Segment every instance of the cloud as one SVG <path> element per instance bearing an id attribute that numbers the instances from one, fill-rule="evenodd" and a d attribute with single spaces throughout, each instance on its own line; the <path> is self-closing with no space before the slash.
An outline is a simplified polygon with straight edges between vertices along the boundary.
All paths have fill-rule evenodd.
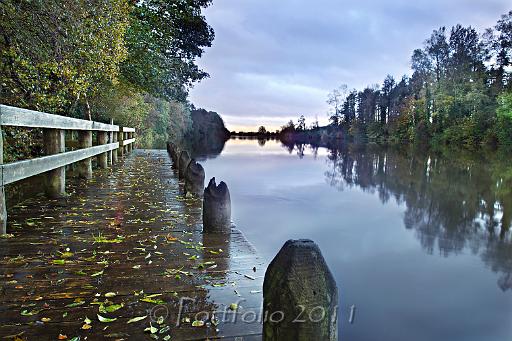
<path id="1" fill-rule="evenodd" d="M 231 128 L 250 125 L 249 120 L 256 127 L 261 124 L 276 127 L 286 122 L 288 118 L 304 114 L 311 121 L 316 115 L 324 122 L 329 106 L 325 103 L 327 92 L 345 82 L 349 87 L 360 88 L 369 84 L 381 83 L 387 74 L 397 77 L 409 72 L 409 60 L 413 49 L 421 46 L 432 30 L 440 26 L 451 26 L 458 23 L 475 27 L 481 31 L 487 27 L 493 26 L 500 16 L 509 10 L 509 0 L 387 0 L 314 0 L 215 0 L 212 6 L 205 11 L 205 16 L 216 32 L 214 44 L 205 54 L 199 63 L 212 77 L 198 84 L 191 90 L 191 101 L 198 106 L 219 112 Z M 255 123 L 259 117 L 262 123 Z"/>

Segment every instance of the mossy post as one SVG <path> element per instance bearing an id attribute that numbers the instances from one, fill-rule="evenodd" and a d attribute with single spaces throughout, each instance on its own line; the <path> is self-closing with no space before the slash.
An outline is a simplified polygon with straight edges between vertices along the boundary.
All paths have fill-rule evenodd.
<path id="1" fill-rule="evenodd" d="M 227 186 L 223 181 L 217 186 L 214 178 L 212 178 L 204 191 L 203 200 L 203 232 L 211 232 L 230 233 L 231 229 L 231 205 L 230 194 Z"/>
<path id="2" fill-rule="evenodd" d="M 204 188 L 205 174 L 204 168 L 198 163 L 192 159 L 187 168 L 185 172 L 185 195 L 191 195 L 199 197 L 202 196 Z"/>
<path id="3" fill-rule="evenodd" d="M 182 151 L 180 154 L 179 158 L 178 167 L 178 174 L 180 179 L 182 179 L 185 177 L 185 173 L 188 166 L 191 161 L 190 155 L 189 155 L 187 151 Z"/>
<path id="4" fill-rule="evenodd" d="M 318 340 L 333 341 L 338 339 L 338 316 L 337 312 L 338 294 L 336 283 L 317 245 L 312 240 L 288 240 L 267 268 L 264 279 L 263 292 L 265 317 L 263 327 L 263 341 L 301 341 Z"/>

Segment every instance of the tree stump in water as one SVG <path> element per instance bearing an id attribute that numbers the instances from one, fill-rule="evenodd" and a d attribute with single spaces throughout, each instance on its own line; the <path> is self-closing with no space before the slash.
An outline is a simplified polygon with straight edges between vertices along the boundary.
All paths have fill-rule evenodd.
<path id="1" fill-rule="evenodd" d="M 263 289 L 264 307 L 265 316 L 263 330 L 263 340 L 268 341 L 305 340 L 337 340 L 337 313 L 338 295 L 336 283 L 317 245 L 312 240 L 288 240 L 270 264 L 265 274 Z"/>
<path id="2" fill-rule="evenodd" d="M 185 173 L 188 166 L 191 161 L 191 159 L 187 151 L 182 151 L 180 154 L 179 158 L 178 167 L 178 174 L 180 179 L 182 179 L 185 177 Z"/>
<path id="3" fill-rule="evenodd" d="M 212 178 L 209 183 L 207 188 L 204 189 L 203 208 L 203 232 L 213 232 L 230 233 L 231 229 L 231 207 L 230 194 L 227 186 L 223 181 L 217 186 L 214 178 Z"/>
<path id="4" fill-rule="evenodd" d="M 187 168 L 185 174 L 185 193 L 186 195 L 190 194 L 194 196 L 201 197 L 203 193 L 204 189 L 205 172 L 202 166 L 194 160 L 192 159 Z"/>

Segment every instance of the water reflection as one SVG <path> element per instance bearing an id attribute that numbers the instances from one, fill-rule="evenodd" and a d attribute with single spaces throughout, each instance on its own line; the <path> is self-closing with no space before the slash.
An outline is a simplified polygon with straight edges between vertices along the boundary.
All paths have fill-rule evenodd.
<path id="1" fill-rule="evenodd" d="M 407 229 L 414 230 L 423 249 L 430 254 L 437 252 L 444 256 L 460 253 L 466 248 L 479 255 L 492 270 L 501 274 L 498 284 L 503 291 L 512 288 L 512 240 L 510 230 L 512 219 L 512 168 L 509 162 L 504 162 L 497 158 L 491 159 L 451 152 L 444 155 L 415 151 L 408 151 L 357 146 L 330 150 L 328 158 L 329 170 L 325 172 L 326 182 L 342 191 L 347 187 L 356 186 L 364 191 L 376 192 L 383 204 L 393 199 L 399 204 L 405 204 L 404 225 Z M 305 146 L 297 146 L 298 154 L 303 150 Z"/>

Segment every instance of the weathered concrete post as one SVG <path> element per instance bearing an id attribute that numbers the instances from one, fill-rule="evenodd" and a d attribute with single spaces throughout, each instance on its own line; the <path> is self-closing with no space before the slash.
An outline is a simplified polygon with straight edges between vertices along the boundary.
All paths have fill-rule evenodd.
<path id="1" fill-rule="evenodd" d="M 208 185 L 204 190 L 203 205 L 203 232 L 213 232 L 230 233 L 231 229 L 231 207 L 230 194 L 227 186 L 223 181 L 217 187 L 214 176 L 210 181 Z"/>
<path id="2" fill-rule="evenodd" d="M 185 172 L 185 195 L 191 195 L 199 197 L 202 196 L 204 189 L 205 172 L 203 167 L 198 163 L 192 159 L 187 168 Z"/>
<path id="3" fill-rule="evenodd" d="M 263 341 L 270 341 L 299 341 L 320 340 L 333 341 L 338 339 L 337 313 L 338 295 L 336 283 L 317 245 L 312 240 L 288 240 L 267 268 L 265 275 L 263 289 L 265 319 L 263 329 Z"/>
<path id="4" fill-rule="evenodd" d="M 119 157 L 123 157 L 125 150 L 126 147 L 125 147 L 123 143 L 124 141 L 124 136 L 123 129 L 121 126 L 120 129 L 117 135 L 118 137 L 119 147 L 117 151 L 118 151 L 118 155 Z"/>
<path id="5" fill-rule="evenodd" d="M 3 172 L 0 172 L 0 234 L 6 234 L 7 232 L 6 225 L 7 227 L 7 214 L 5 197 L 5 193 L 3 177 Z M 0 165 L 4 164 L 3 163 L 3 133 L 0 125 Z M 0 114 L 1 116 L 1 111 Z"/>
<path id="6" fill-rule="evenodd" d="M 47 172 L 47 176 L 45 178 L 45 191 L 48 197 L 53 198 L 58 198 L 65 195 L 65 167 L 60 167 Z M 44 150 L 46 155 L 51 155 L 65 152 L 65 131 L 58 129 L 44 129 L 43 134 Z"/>
<path id="7" fill-rule="evenodd" d="M 180 154 L 179 158 L 178 167 L 178 174 L 180 179 L 183 179 L 185 175 L 186 170 L 188 166 L 191 161 L 191 159 L 187 151 L 182 151 Z"/>
<path id="8" fill-rule="evenodd" d="M 107 152 L 103 153 L 102 153 L 97 156 L 97 160 L 99 168 L 106 169 L 108 166 L 108 157 Z M 97 134 L 97 145 L 103 145 L 108 143 L 108 133 L 103 131 L 98 131 Z"/>
<path id="9" fill-rule="evenodd" d="M 78 162 L 77 163 L 77 168 L 79 177 L 87 179 L 92 179 L 92 158 L 87 158 Z M 78 144 L 79 148 L 88 148 L 92 146 L 92 131 L 82 130 L 78 132 Z"/>

